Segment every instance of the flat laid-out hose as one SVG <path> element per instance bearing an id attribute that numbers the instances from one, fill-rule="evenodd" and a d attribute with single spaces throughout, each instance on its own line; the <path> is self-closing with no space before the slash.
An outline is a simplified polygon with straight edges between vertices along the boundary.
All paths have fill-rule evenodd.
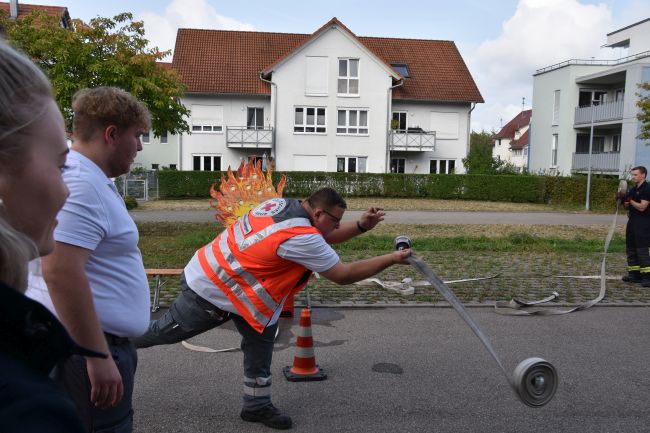
<path id="1" fill-rule="evenodd" d="M 454 294 L 447 286 L 430 268 L 420 257 L 413 253 L 408 258 L 409 263 L 427 279 L 457 312 L 483 344 L 503 372 L 514 392 L 524 404 L 533 407 L 539 407 L 548 403 L 555 394 L 558 384 L 558 378 L 557 373 L 553 365 L 541 358 L 527 358 L 516 367 L 512 376 L 508 374 L 496 352 L 483 332 L 474 321 Z M 407 236 L 398 236 L 395 240 L 396 249 L 411 248 L 411 242 Z"/>
<path id="2" fill-rule="evenodd" d="M 495 304 L 495 312 L 504 315 L 529 316 L 534 315 L 560 315 L 582 310 L 588 309 L 602 300 L 606 293 L 606 256 L 617 224 L 617 220 L 621 203 L 620 198 L 617 202 L 616 210 L 611 224 L 605 239 L 603 256 L 601 264 L 600 275 L 600 290 L 597 297 L 575 307 L 563 310 L 549 308 L 525 309 L 525 308 L 551 301 L 559 296 L 558 292 L 553 292 L 552 295 L 540 301 L 526 302 L 515 298 L 509 301 L 497 301 Z M 618 193 L 624 193 L 627 191 L 627 182 L 620 179 Z"/>

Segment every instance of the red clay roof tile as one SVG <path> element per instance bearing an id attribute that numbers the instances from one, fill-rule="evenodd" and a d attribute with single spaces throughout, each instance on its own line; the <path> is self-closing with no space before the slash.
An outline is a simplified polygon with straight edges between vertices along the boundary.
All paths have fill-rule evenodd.
<path id="1" fill-rule="evenodd" d="M 190 29 L 178 29 L 173 59 L 173 68 L 178 71 L 189 93 L 251 94 L 270 95 L 270 85 L 259 79 L 260 73 L 267 71 L 310 39 L 333 25 L 339 25 L 356 38 L 388 66 L 398 63 L 407 65 L 411 74 L 404 84 L 393 91 L 394 99 L 451 102 L 485 102 L 454 43 L 449 41 L 362 37 L 357 37 L 334 17 L 312 35 L 302 34 Z"/>
<path id="2" fill-rule="evenodd" d="M 504 126 L 503 125 L 502 129 L 492 138 L 497 139 L 501 138 L 514 139 L 515 131 L 530 123 L 530 121 L 532 114 L 532 109 L 530 110 L 524 110 L 518 114 Z"/>
<path id="3" fill-rule="evenodd" d="M 529 138 L 529 130 L 531 129 L 527 129 L 518 139 L 511 141 L 510 146 L 511 150 L 523 149 L 527 144 L 528 146 Z"/>
<path id="4" fill-rule="evenodd" d="M 43 5 L 25 4 L 18 2 L 18 18 L 24 17 L 30 14 L 34 11 L 38 10 L 46 12 L 49 15 L 59 16 L 63 16 L 67 11 L 67 7 L 51 6 Z M 10 3 L 0 2 L 0 10 L 5 11 L 8 15 L 10 12 Z"/>

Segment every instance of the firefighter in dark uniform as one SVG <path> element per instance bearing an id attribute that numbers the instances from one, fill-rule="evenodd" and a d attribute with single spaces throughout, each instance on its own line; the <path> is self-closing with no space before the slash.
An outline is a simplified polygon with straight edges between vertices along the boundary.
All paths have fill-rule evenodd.
<path id="1" fill-rule="evenodd" d="M 631 178 L 635 185 L 629 190 L 624 199 L 624 204 L 628 211 L 628 221 L 626 229 L 626 246 L 628 269 L 628 275 L 623 277 L 623 281 L 635 283 L 641 283 L 643 287 L 650 287 L 650 210 L 648 206 L 650 202 L 650 185 L 646 182 L 647 170 L 644 166 L 638 166 L 631 169 Z"/>

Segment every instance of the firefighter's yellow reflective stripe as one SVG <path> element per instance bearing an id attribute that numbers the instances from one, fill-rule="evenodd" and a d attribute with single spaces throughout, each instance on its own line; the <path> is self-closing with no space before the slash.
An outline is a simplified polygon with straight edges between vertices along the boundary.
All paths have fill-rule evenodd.
<path id="1" fill-rule="evenodd" d="M 628 270 L 631 271 L 636 271 L 640 270 L 640 266 L 636 265 L 632 265 L 634 266 L 628 266 Z"/>

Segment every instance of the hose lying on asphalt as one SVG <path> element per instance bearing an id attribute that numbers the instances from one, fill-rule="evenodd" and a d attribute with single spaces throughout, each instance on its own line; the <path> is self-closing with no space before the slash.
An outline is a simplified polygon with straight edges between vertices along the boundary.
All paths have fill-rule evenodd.
<path id="1" fill-rule="evenodd" d="M 516 367 L 512 376 L 506 371 L 500 359 L 487 338 L 479 327 L 474 321 L 454 294 L 446 285 L 415 253 L 406 260 L 428 280 L 457 312 L 483 344 L 506 377 L 509 384 L 515 393 L 524 404 L 533 407 L 540 407 L 548 403 L 553 397 L 556 391 L 558 383 L 557 373 L 553 365 L 541 358 L 527 358 Z M 399 245 L 396 238 L 396 246 L 399 250 Z"/>

